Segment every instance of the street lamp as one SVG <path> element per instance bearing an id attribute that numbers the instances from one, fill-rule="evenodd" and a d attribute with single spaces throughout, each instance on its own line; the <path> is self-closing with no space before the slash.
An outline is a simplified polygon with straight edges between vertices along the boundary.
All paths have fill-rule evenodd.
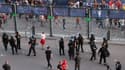
<path id="1" fill-rule="evenodd" d="M 89 40 L 90 33 L 89 35 L 90 31 L 90 22 L 89 24 L 90 20 L 90 7 L 86 8 L 86 19 L 85 19 L 87 23 L 87 37 Z"/>
<path id="2" fill-rule="evenodd" d="M 49 15 L 50 27 L 50 37 L 54 36 L 53 35 L 52 30 L 52 8 L 53 0 L 49 0 L 49 8 L 50 10 Z"/>
<path id="3" fill-rule="evenodd" d="M 12 4 L 13 14 L 12 14 L 14 22 L 15 29 L 15 33 L 19 31 L 17 31 L 17 27 L 16 16 L 16 4 L 14 4 L 16 3 Z"/>

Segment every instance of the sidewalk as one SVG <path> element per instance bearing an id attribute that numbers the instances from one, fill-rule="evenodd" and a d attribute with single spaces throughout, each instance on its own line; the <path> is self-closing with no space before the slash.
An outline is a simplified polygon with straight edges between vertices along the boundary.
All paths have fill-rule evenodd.
<path id="1" fill-rule="evenodd" d="M 45 34 L 47 35 L 47 39 L 50 40 L 56 40 L 60 38 L 61 37 L 65 38 L 69 38 L 70 37 L 75 35 L 68 35 L 62 34 L 64 35 L 60 34 L 53 34 L 53 37 L 50 37 L 49 34 Z M 109 44 L 118 45 L 125 45 L 125 39 L 112 39 L 108 41 Z M 30 32 L 19 32 L 23 38 L 28 38 L 32 35 L 31 34 Z M 0 30 L 0 34 L 1 32 L 0 36 L 3 32 L 9 33 L 7 34 L 11 35 L 14 35 L 15 32 L 13 31 L 8 31 Z M 101 37 L 96 37 L 96 41 L 95 39 L 96 43 L 102 43 L 102 41 L 103 41 Z M 83 41 L 86 43 L 90 42 L 89 41 L 86 36 L 83 36 L 85 40 Z M 40 34 L 42 33 L 36 33 L 36 35 L 35 35 L 38 39 L 41 38 Z"/>

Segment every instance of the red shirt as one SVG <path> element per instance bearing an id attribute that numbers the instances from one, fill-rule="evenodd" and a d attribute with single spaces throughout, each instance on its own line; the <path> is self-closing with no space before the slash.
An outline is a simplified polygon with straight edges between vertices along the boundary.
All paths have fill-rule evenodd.
<path id="1" fill-rule="evenodd" d="M 115 5 L 116 5 L 119 10 L 122 6 L 122 5 L 121 1 L 116 1 Z"/>
<path id="2" fill-rule="evenodd" d="M 114 3 L 114 1 L 112 0 L 109 1 L 109 6 L 111 7 Z"/>

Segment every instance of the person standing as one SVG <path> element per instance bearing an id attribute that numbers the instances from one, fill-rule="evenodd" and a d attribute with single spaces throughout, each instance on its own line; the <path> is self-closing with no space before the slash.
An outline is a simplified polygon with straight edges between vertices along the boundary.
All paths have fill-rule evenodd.
<path id="1" fill-rule="evenodd" d="M 12 51 L 13 56 L 14 55 L 16 51 L 16 55 L 18 53 L 18 49 L 15 43 L 15 40 L 13 36 L 11 36 L 9 41 L 10 43 L 10 44 Z"/>
<path id="2" fill-rule="evenodd" d="M 64 50 L 64 39 L 62 38 L 60 38 L 59 43 L 59 53 L 61 57 L 62 54 L 65 55 Z"/>
<path id="3" fill-rule="evenodd" d="M 21 49 L 20 41 L 21 37 L 21 35 L 17 32 L 16 31 L 16 35 L 15 35 L 17 47 L 19 49 Z"/>
<path id="4" fill-rule="evenodd" d="M 33 35 L 30 39 L 29 44 L 30 45 L 29 52 L 27 56 L 30 56 L 31 52 L 32 50 L 34 54 L 34 56 L 36 56 L 36 52 L 35 47 L 36 43 L 36 39 Z"/>
<path id="5" fill-rule="evenodd" d="M 81 46 L 81 52 L 84 52 L 83 45 L 84 39 L 80 33 L 78 37 L 79 45 L 79 50 Z"/>
<path id="6" fill-rule="evenodd" d="M 11 67 L 8 63 L 8 61 L 5 61 L 5 65 L 4 63 L 2 67 L 3 69 L 4 70 L 11 70 Z"/>
<path id="7" fill-rule="evenodd" d="M 70 61 L 72 59 L 74 59 L 75 48 L 74 50 L 75 46 L 74 48 L 74 42 L 70 40 L 69 41 L 68 45 L 69 49 L 68 52 Z"/>
<path id="8" fill-rule="evenodd" d="M 46 43 L 46 34 L 43 32 L 42 31 L 41 38 L 40 42 L 42 46 L 42 50 L 44 50 L 44 47 Z"/>
<path id="9" fill-rule="evenodd" d="M 3 45 L 5 49 L 6 52 L 7 50 L 8 44 L 9 38 L 8 40 L 8 35 L 5 33 L 3 33 L 2 37 Z"/>
<path id="10" fill-rule="evenodd" d="M 104 45 L 108 50 L 108 40 L 105 38 L 103 38 L 103 40 L 102 45 Z"/>
<path id="11" fill-rule="evenodd" d="M 47 63 L 48 63 L 48 69 L 50 66 L 50 69 L 52 69 L 52 65 L 51 65 L 50 61 L 52 57 L 52 52 L 49 46 L 48 46 L 46 51 L 45 51 Z"/>
<path id="12" fill-rule="evenodd" d="M 75 62 L 75 70 L 80 70 L 80 66 L 81 56 L 80 58 L 79 53 L 76 53 Z"/>

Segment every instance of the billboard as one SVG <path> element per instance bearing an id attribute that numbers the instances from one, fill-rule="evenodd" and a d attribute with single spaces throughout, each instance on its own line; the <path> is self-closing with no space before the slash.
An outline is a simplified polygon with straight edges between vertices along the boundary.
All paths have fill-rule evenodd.
<path id="1" fill-rule="evenodd" d="M 125 10 L 109 10 L 109 18 L 116 19 L 125 19 Z"/>
<path id="2" fill-rule="evenodd" d="M 31 14 L 32 12 L 32 6 L 26 5 L 18 5 L 17 8 L 17 13 L 22 14 Z"/>
<path id="3" fill-rule="evenodd" d="M 38 7 L 33 7 L 32 10 L 35 15 L 47 15 L 48 14 L 48 10 L 47 7 L 43 7 L 37 6 Z"/>
<path id="4" fill-rule="evenodd" d="M 85 17 L 85 9 L 83 8 L 70 8 L 70 15 L 68 16 L 75 17 Z"/>
<path id="5" fill-rule="evenodd" d="M 91 13 L 91 17 L 94 18 L 98 18 L 103 19 L 108 18 L 108 10 L 104 10 L 100 9 L 102 10 L 96 9 L 92 9 Z"/>
<path id="6" fill-rule="evenodd" d="M 56 16 L 68 16 L 68 8 L 60 7 L 54 7 L 53 10 L 53 15 Z"/>
<path id="7" fill-rule="evenodd" d="M 12 13 L 12 5 L 2 4 L 0 4 L 0 13 Z"/>

